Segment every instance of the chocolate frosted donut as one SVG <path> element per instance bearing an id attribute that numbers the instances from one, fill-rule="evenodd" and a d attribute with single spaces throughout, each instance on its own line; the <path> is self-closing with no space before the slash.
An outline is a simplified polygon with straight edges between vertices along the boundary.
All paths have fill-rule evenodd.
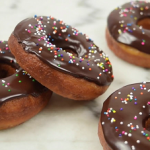
<path id="1" fill-rule="evenodd" d="M 150 2 L 142 1 L 132 1 L 130 2 L 125 4 L 120 7 L 117 8 L 111 12 L 108 18 L 107 23 L 106 37 L 108 44 L 108 45 L 113 52 L 119 57 L 133 64 L 144 67 L 150 68 L 150 50 L 149 52 L 150 46 L 150 42 L 148 42 L 150 37 L 150 21 L 149 17 L 150 11 Z"/>
<path id="2" fill-rule="evenodd" d="M 148 150 L 150 146 L 150 119 L 149 115 L 150 111 L 150 83 L 143 82 L 143 83 L 132 84 L 124 87 L 118 90 L 108 97 L 108 99 L 104 102 L 102 110 L 101 115 L 99 126 L 99 135 L 101 143 L 103 146 L 104 150 Z"/>
<path id="3" fill-rule="evenodd" d="M 34 16 L 34 18 L 29 18 L 22 21 L 15 27 L 14 31 L 9 40 L 9 44 L 12 52 L 15 56 L 17 60 L 21 67 L 25 69 L 36 79 L 45 86 L 57 93 L 65 97 L 80 100 L 88 99 L 92 99 L 102 94 L 109 86 L 113 79 L 112 71 L 112 67 L 110 62 L 107 56 L 95 45 L 91 39 L 74 28 L 64 23 L 60 20 L 57 20 L 51 17 L 40 17 Z M 52 82 L 48 82 L 51 80 Z"/>
<path id="4" fill-rule="evenodd" d="M 36 114 L 45 107 L 48 102 L 50 97 L 51 97 L 52 92 L 47 90 L 46 89 L 45 87 L 40 84 L 34 79 L 25 71 L 21 68 L 19 66 L 16 62 L 15 58 L 14 57 L 11 53 L 8 46 L 7 41 L 2 42 L 1 40 L 0 43 L 0 83 L 1 81 L 0 88 L 0 129 L 4 129 L 12 127 L 17 125 L 29 119 Z"/>

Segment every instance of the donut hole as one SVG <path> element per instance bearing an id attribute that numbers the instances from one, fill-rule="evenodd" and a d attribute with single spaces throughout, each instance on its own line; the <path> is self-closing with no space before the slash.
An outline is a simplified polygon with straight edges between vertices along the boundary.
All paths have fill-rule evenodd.
<path id="1" fill-rule="evenodd" d="M 137 25 L 141 26 L 145 29 L 146 29 L 150 30 L 150 18 L 142 18 L 144 19 L 140 19 L 137 23 Z"/>
<path id="2" fill-rule="evenodd" d="M 15 72 L 16 74 L 16 69 L 11 66 L 7 64 L 1 64 L 0 62 L 0 79 L 8 77 L 14 74 Z"/>
<path id="3" fill-rule="evenodd" d="M 145 125 L 144 125 L 146 129 L 146 130 L 150 131 L 150 116 L 148 117 L 147 117 L 145 121 Z"/>

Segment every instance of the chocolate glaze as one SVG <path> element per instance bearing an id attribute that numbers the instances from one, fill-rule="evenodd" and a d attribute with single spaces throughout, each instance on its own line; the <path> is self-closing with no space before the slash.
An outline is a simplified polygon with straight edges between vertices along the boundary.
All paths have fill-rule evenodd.
<path id="1" fill-rule="evenodd" d="M 145 29 L 140 26 L 137 25 L 138 21 L 142 19 L 150 17 L 150 2 L 138 1 L 132 1 L 132 2 L 124 4 L 123 6 L 119 7 L 111 12 L 108 18 L 107 25 L 108 23 L 108 29 L 113 38 L 117 41 L 124 44 L 128 45 L 137 49 L 142 52 L 149 54 L 150 54 L 149 47 L 150 49 L 150 41 L 149 43 L 150 35 L 150 30 Z M 145 40 L 145 42 L 142 41 Z"/>
<path id="2" fill-rule="evenodd" d="M 35 80 L 21 68 L 19 66 L 16 61 L 14 57 L 11 53 L 9 49 L 7 41 L 0 41 L 0 63 L 5 64 L 7 64 L 11 66 L 16 69 L 16 73 L 8 77 L 0 79 L 0 105 L 4 102 L 8 101 L 8 100 L 12 99 L 12 100 L 18 97 L 26 96 L 30 94 L 33 96 L 37 96 L 46 89 L 45 88 L 45 87 L 40 84 Z"/>
<path id="3" fill-rule="evenodd" d="M 110 62 L 108 58 L 93 42 L 93 41 L 81 33 L 77 30 L 65 24 L 61 21 L 55 19 L 51 17 L 39 17 L 35 16 L 34 18 L 29 18 L 22 21 L 17 25 L 13 33 L 18 40 L 18 42 L 22 45 L 26 52 L 32 53 L 39 57 L 43 62 L 56 69 L 65 73 L 67 73 L 76 77 L 83 78 L 94 82 L 99 85 L 108 85 L 113 81 L 112 72 L 112 68 Z M 63 50 L 71 50 L 78 55 L 77 57 L 73 56 L 69 56 L 71 55 Z"/>
<path id="4" fill-rule="evenodd" d="M 139 83 L 126 86 L 118 90 L 108 97 L 108 99 L 104 102 L 101 114 L 101 118 L 102 128 L 104 135 L 106 141 L 111 148 L 111 149 L 116 150 L 131 150 L 135 148 L 135 150 L 149 150 L 150 142 L 147 138 L 150 137 L 150 131 L 146 130 L 144 125 L 146 120 L 149 116 L 150 112 L 150 81 L 149 83 L 143 82 L 145 83 Z M 128 143 L 124 144 L 126 140 Z M 133 127 L 130 127 L 132 123 Z M 112 110 L 109 109 L 111 108 Z"/>

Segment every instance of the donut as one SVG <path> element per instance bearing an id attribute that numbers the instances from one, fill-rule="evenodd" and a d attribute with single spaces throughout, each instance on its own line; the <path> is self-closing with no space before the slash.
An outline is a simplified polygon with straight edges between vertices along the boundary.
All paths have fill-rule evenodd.
<path id="1" fill-rule="evenodd" d="M 47 105 L 52 94 L 53 93 L 39 83 L 33 78 L 24 70 L 18 65 L 13 55 L 12 55 L 8 46 L 8 42 L 6 41 L 0 41 L 0 93 L 0 130 L 10 128 L 20 124 L 31 118 L 39 112 Z"/>
<path id="2" fill-rule="evenodd" d="M 128 85 L 124 87 L 119 89 L 109 96 L 105 102 L 104 101 L 99 124 L 99 130 L 98 132 L 100 140 L 104 150 L 148 150 L 150 145 L 150 119 L 149 115 L 150 109 L 150 82 L 142 82 L 144 83 L 139 83 Z"/>
<path id="3" fill-rule="evenodd" d="M 150 47 L 150 43 L 148 42 L 150 37 L 150 21 L 149 17 L 150 11 L 150 2 L 144 1 L 132 1 L 128 3 L 127 3 L 120 7 L 119 7 L 112 11 L 108 17 L 107 21 L 106 38 L 109 48 L 113 51 L 115 55 L 126 61 L 130 63 L 141 67 L 150 68 L 150 53 L 149 49 Z"/>
<path id="4" fill-rule="evenodd" d="M 58 20 L 50 16 L 46 17 L 47 16 L 40 17 L 35 15 L 33 18 L 28 18 L 18 23 L 10 37 L 8 42 L 12 52 L 20 66 L 28 72 L 38 81 L 45 86 L 54 92 L 62 96 L 75 100 L 92 100 L 100 95 L 105 92 L 105 91 L 113 80 L 112 66 L 107 55 L 94 44 L 92 40 L 85 35 L 80 32 L 76 29 L 64 23 L 60 20 Z"/>

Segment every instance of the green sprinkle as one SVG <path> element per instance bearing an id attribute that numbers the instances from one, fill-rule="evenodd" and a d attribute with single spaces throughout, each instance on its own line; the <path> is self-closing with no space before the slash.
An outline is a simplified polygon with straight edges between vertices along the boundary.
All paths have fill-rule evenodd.
<path id="1" fill-rule="evenodd" d="M 148 135 L 149 134 L 144 135 L 147 137 Z"/>
<path id="2" fill-rule="evenodd" d="M 20 83 L 23 81 L 19 80 L 19 84 Z"/>
<path id="3" fill-rule="evenodd" d="M 60 55 L 59 53 L 58 57 L 62 56 Z"/>
<path id="4" fill-rule="evenodd" d="M 4 84 L 3 82 L 2 86 L 6 85 Z"/>
<path id="5" fill-rule="evenodd" d="M 58 64 L 58 67 L 60 67 L 60 64 Z"/>
<path id="6" fill-rule="evenodd" d="M 31 80 L 34 82 L 35 82 L 35 79 Z"/>
<path id="7" fill-rule="evenodd" d="M 18 76 L 18 74 L 15 75 Z"/>
<path id="8" fill-rule="evenodd" d="M 9 92 L 12 90 L 8 89 L 8 93 Z"/>
<path id="9" fill-rule="evenodd" d="M 51 50 L 49 47 L 48 50 Z"/>

